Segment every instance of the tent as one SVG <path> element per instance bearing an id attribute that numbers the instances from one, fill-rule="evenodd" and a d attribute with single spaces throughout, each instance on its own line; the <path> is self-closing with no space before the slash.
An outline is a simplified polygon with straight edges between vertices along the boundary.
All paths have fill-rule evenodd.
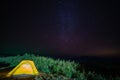
<path id="1" fill-rule="evenodd" d="M 29 60 L 24 60 L 22 61 L 11 71 L 7 74 L 7 77 L 18 75 L 38 75 L 39 73 L 36 68 L 33 61 Z"/>

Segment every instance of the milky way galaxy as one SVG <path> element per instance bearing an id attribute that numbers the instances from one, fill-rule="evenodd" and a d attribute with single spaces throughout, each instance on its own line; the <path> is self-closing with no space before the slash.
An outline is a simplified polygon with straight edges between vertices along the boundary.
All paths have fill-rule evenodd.
<path id="1" fill-rule="evenodd" d="M 57 34 L 58 38 L 58 43 L 57 44 L 59 45 L 57 45 L 61 50 L 65 50 L 70 51 L 70 49 L 76 46 L 77 46 L 75 42 L 76 37 L 77 39 L 75 29 L 76 29 L 75 20 L 75 14 L 74 16 L 75 12 L 75 9 L 74 11 L 75 4 L 73 5 L 74 4 L 70 5 L 72 4 L 70 3 L 66 5 L 65 2 L 63 5 L 59 5 L 57 10 L 57 14 L 56 14 L 58 18 L 58 22 L 57 26 L 59 30 L 58 31 L 58 36 Z"/>

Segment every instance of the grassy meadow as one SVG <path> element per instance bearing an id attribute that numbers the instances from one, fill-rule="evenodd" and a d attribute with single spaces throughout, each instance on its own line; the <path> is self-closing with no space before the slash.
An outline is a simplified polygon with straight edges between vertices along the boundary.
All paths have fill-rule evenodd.
<path id="1" fill-rule="evenodd" d="M 0 63 L 8 64 L 10 65 L 6 67 L 8 68 L 9 67 L 14 67 L 19 64 L 22 60 L 30 60 L 34 61 L 36 67 L 40 73 L 40 75 L 34 77 L 34 80 L 120 80 L 120 76 L 116 75 L 117 76 L 108 75 L 110 76 L 103 75 L 105 74 L 96 73 L 93 71 L 87 71 L 80 65 L 82 64 L 72 61 L 68 60 L 64 61 L 66 60 L 56 59 L 50 58 L 48 57 L 36 56 L 32 54 L 27 54 L 27 53 L 21 56 L 20 55 L 14 56 L 4 57 L 0 57 Z M 7 68 L 5 67 L 1 67 L 0 70 Z"/>

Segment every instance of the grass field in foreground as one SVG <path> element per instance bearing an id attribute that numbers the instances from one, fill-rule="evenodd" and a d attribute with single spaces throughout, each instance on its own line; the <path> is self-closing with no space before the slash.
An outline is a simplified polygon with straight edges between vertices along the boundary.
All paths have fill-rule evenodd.
<path id="1" fill-rule="evenodd" d="M 120 77 L 116 75 L 117 76 L 111 76 L 113 75 L 107 76 L 106 76 L 103 74 L 98 74 L 92 71 L 85 71 L 85 70 L 83 67 L 82 69 L 80 64 L 73 61 L 67 61 L 58 59 L 56 60 L 51 58 L 45 57 L 37 56 L 30 54 L 25 54 L 22 56 L 18 55 L 18 56 L 0 57 L 0 62 L 3 62 L 7 64 L 11 64 L 7 67 L 14 67 L 19 64 L 22 60 L 33 60 L 35 64 L 35 65 L 40 73 L 44 74 L 42 75 L 37 76 L 36 75 L 35 80 L 70 80 L 68 79 L 77 80 L 120 80 Z"/>

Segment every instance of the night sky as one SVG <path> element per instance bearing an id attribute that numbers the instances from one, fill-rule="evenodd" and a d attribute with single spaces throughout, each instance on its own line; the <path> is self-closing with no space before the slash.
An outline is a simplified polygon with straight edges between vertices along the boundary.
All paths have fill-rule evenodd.
<path id="1" fill-rule="evenodd" d="M 33 48 L 37 49 L 42 50 L 57 52 L 59 52 L 55 54 L 62 55 L 69 55 L 73 56 L 74 55 L 78 56 L 85 55 L 92 56 L 90 55 L 97 56 L 113 56 L 120 55 L 120 24 L 119 20 L 120 18 L 119 5 L 118 1 L 115 0 L 111 1 L 85 0 L 41 0 L 37 1 L 31 0 L 4 0 L 4 2 L 2 2 L 2 10 L 3 24 L 1 27 L 1 33 L 2 33 L 0 45 L 1 49 L 1 53 L 4 53 L 5 48 L 18 47 L 20 48 L 25 47 Z M 48 55 L 50 55 L 49 52 Z"/>

